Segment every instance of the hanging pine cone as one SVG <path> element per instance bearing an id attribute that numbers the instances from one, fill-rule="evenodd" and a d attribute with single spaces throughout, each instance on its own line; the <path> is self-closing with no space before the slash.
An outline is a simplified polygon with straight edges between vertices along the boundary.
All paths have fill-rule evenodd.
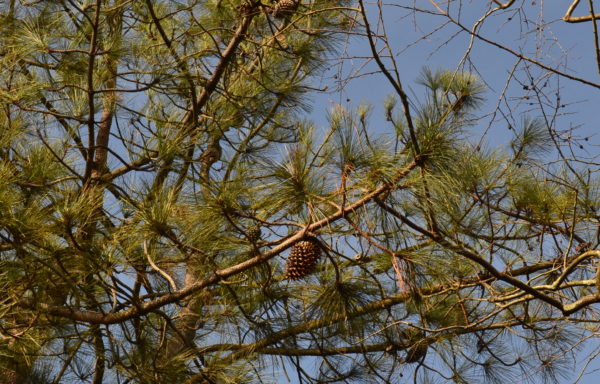
<path id="1" fill-rule="evenodd" d="M 248 239 L 253 243 L 261 239 L 262 233 L 260 226 L 256 225 L 255 225 L 248 230 Z"/>
<path id="2" fill-rule="evenodd" d="M 298 242 L 292 246 L 286 265 L 286 275 L 288 279 L 295 280 L 302 279 L 314 271 L 321 254 L 321 247 L 317 239 L 308 237 Z"/>
<path id="3" fill-rule="evenodd" d="M 273 8 L 272 12 L 272 16 L 278 19 L 283 19 L 288 18 L 294 13 L 298 6 L 301 0 L 279 0 Z"/>
<path id="4" fill-rule="evenodd" d="M 218 140 L 213 140 L 207 147 L 206 149 L 200 157 L 200 161 L 204 164 L 210 166 L 216 162 L 219 161 L 222 153 L 222 150 Z"/>

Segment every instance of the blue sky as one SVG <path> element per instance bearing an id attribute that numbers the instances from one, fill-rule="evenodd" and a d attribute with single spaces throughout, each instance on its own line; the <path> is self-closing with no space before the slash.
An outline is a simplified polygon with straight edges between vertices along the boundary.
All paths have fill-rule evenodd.
<path id="1" fill-rule="evenodd" d="M 515 56 L 487 43 L 475 41 L 466 62 L 464 58 L 471 39 L 466 33 L 455 34 L 461 29 L 451 23 L 439 28 L 447 20 L 443 17 L 422 13 L 384 4 L 386 29 L 391 47 L 396 59 L 403 85 L 413 102 L 418 101 L 423 89 L 416 81 L 424 67 L 455 70 L 463 63 L 462 68 L 475 72 L 488 86 L 480 123 L 473 128 L 473 136 L 480 137 L 485 133 L 484 141 L 491 147 L 510 139 L 512 132 L 507 129 L 506 117 L 496 113 L 495 119 L 486 115 L 494 111 L 509 75 L 519 60 Z M 487 19 L 478 31 L 482 36 L 535 59 L 548 66 L 594 82 L 600 82 L 594 58 L 594 45 L 590 23 L 571 24 L 561 20 L 567 6 L 564 2 L 544 2 L 541 9 L 539 3 L 526 2 L 524 8 L 531 21 L 525 19 L 525 14 L 511 10 L 503 11 L 499 15 Z M 548 77 L 548 71 L 538 69 L 534 65 L 524 66 L 522 60 L 505 92 L 510 104 L 500 103 L 503 113 L 512 112 L 515 125 L 523 113 L 537 118 L 543 114 L 535 105 L 535 93 L 524 89 L 532 75 L 540 88 L 546 83 L 544 90 L 553 90 L 549 94 L 554 95 L 559 92 L 560 100 L 550 100 L 561 105 L 556 123 L 558 130 L 578 126 L 581 138 L 592 136 L 584 143 L 583 155 L 596 154 L 600 138 L 595 134 L 596 126 L 595 110 L 600 106 L 599 89 L 573 81 Z M 339 104 L 351 108 L 364 102 L 376 107 L 371 126 L 383 126 L 382 100 L 393 91 L 382 75 L 369 75 L 352 80 L 341 92 L 320 96 L 315 103 L 312 117 L 319 125 L 327 124 L 323 117 L 332 105 Z M 364 58 L 347 59 L 342 67 L 331 67 L 325 74 L 325 84 L 332 81 L 343 79 L 365 64 Z M 461 12 L 461 22 L 469 28 L 487 10 L 488 2 L 465 4 Z M 368 56 L 370 52 L 363 37 L 350 38 L 346 47 L 348 56 Z M 368 73 L 377 69 L 371 61 L 358 72 Z M 376 7 L 371 5 L 370 12 L 372 27 L 376 27 Z M 436 10 L 425 2 L 418 2 L 419 6 Z M 449 13 L 455 17 L 459 11 L 454 10 Z M 552 113 L 548 107 L 544 113 Z M 536 29 L 541 24 L 541 30 Z"/>

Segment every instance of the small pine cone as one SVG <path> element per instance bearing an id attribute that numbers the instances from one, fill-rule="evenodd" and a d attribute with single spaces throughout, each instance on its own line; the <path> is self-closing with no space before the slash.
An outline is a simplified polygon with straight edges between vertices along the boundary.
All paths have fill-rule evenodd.
<path id="1" fill-rule="evenodd" d="M 247 233 L 249 241 L 253 242 L 253 243 L 259 240 L 260 240 L 261 236 L 262 236 L 262 232 L 260 228 L 261 227 L 257 225 L 250 228 Z"/>
<path id="2" fill-rule="evenodd" d="M 278 19 L 283 19 L 288 18 L 294 13 L 298 6 L 301 0 L 279 0 L 273 8 L 272 12 L 272 16 Z"/>
<path id="3" fill-rule="evenodd" d="M 286 277 L 292 280 L 296 280 L 304 278 L 313 272 L 321 255 L 321 249 L 318 240 L 309 237 L 294 244 L 291 249 L 286 266 Z"/>
<path id="4" fill-rule="evenodd" d="M 206 165 L 209 166 L 220 160 L 222 152 L 221 148 L 218 141 L 215 141 L 209 145 L 200 157 L 200 161 Z"/>

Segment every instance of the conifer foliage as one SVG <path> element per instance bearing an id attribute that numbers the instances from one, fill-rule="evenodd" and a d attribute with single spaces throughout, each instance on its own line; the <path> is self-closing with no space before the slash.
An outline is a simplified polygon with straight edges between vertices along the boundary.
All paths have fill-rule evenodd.
<path id="1" fill-rule="evenodd" d="M 528 380 L 559 381 L 584 340 L 596 338 L 600 282 L 598 212 L 600 193 L 595 159 L 576 162 L 579 153 L 562 151 L 568 140 L 552 118 L 528 104 L 520 115 L 507 92 L 499 96 L 471 68 L 423 69 L 418 78 L 406 79 L 384 24 L 385 10 L 416 12 L 417 5 L 343 0 L 159 0 L 21 1 L 0 1 L 0 288 L 0 384 L 35 383 L 338 383 L 471 382 L 512 383 Z M 353 80 L 381 80 L 391 96 L 360 105 L 337 105 L 326 100 L 344 100 Z M 510 123 L 508 142 L 492 146 L 473 139 L 475 133 Z M 422 11 L 458 24 L 464 20 L 435 7 Z M 486 16 L 509 9 L 514 2 L 492 2 Z M 514 59 L 528 71 L 538 63 L 523 53 Z M 541 78 L 583 82 L 558 70 Z M 486 110 L 486 98 L 503 100 L 492 114 Z M 547 106 L 546 89 L 540 85 L 538 107 Z M 481 31 L 475 27 L 459 29 L 475 39 Z"/>

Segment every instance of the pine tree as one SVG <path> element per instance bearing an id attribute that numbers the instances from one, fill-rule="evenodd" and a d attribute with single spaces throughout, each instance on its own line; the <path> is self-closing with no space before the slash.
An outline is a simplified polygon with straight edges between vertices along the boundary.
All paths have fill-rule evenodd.
<path id="1" fill-rule="evenodd" d="M 269 4 L 255 0 L 139 1 L 112 0 L 79 3 L 63 1 L 7 2 L 0 9 L 0 282 L 5 294 L 0 306 L 0 383 L 250 383 L 298 380 L 302 382 L 401 382 L 404 374 L 426 381 L 433 373 L 460 383 L 482 373 L 490 382 L 515 382 L 524 377 L 556 378 L 572 350 L 595 330 L 598 295 L 598 191 L 591 166 L 586 177 L 574 177 L 564 156 L 548 165 L 541 161 L 553 148 L 545 119 L 524 116 L 507 147 L 477 147 L 469 137 L 487 88 L 472 72 L 424 69 L 409 100 L 398 77 L 390 75 L 376 45 L 379 31 L 372 31 L 362 1 L 323 0 Z M 386 126 L 375 132 L 369 125 L 379 121 L 371 106 L 332 107 L 325 127 L 306 118 L 318 89 L 313 82 L 342 61 L 345 37 L 364 34 L 372 50 L 370 56 L 396 92 L 382 104 Z"/>

